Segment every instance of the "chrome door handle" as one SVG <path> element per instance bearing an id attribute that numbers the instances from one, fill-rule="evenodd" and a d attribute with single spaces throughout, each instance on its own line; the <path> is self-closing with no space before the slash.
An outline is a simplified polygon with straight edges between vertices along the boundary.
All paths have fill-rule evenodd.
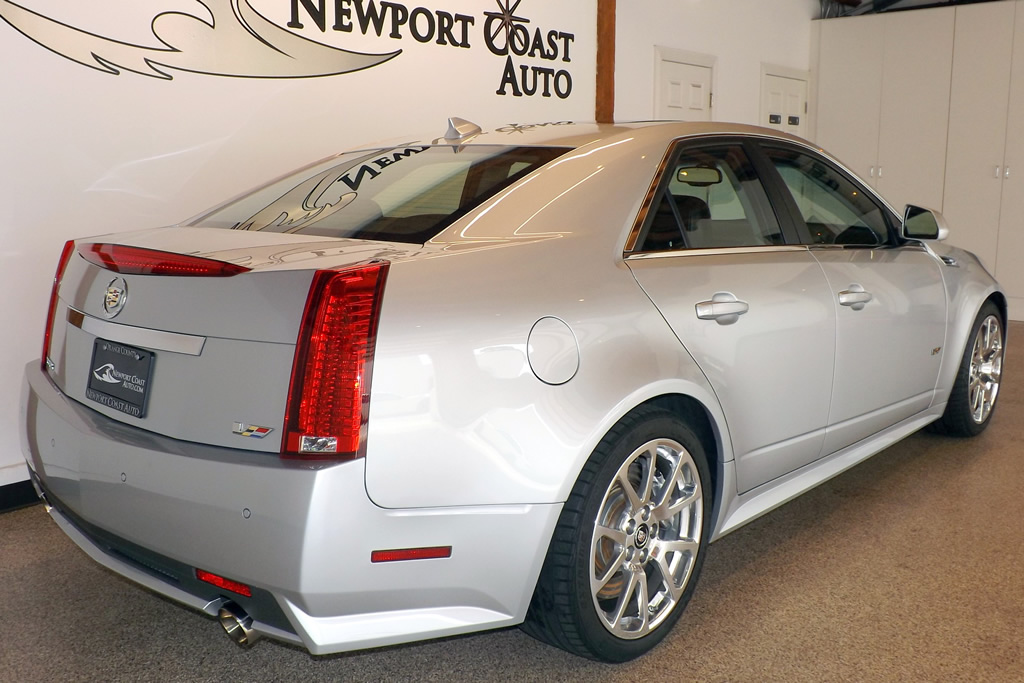
<path id="1" fill-rule="evenodd" d="M 839 303 L 843 306 L 848 306 L 857 311 L 862 310 L 866 304 L 873 299 L 873 295 L 865 291 L 861 285 L 855 284 L 851 284 L 847 290 L 839 292 Z"/>
<path id="2" fill-rule="evenodd" d="M 697 318 L 703 320 L 714 320 L 723 326 L 737 322 L 739 316 L 749 311 L 749 306 L 746 302 L 738 300 L 734 295 L 728 292 L 716 292 L 710 300 L 697 303 L 695 307 Z"/>

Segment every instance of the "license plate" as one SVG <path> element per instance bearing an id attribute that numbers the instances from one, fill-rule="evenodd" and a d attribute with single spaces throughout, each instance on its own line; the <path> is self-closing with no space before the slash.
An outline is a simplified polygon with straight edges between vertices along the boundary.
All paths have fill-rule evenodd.
<path id="1" fill-rule="evenodd" d="M 154 356 L 152 352 L 101 339 L 95 339 L 92 361 L 86 392 L 88 399 L 137 418 L 144 418 Z"/>

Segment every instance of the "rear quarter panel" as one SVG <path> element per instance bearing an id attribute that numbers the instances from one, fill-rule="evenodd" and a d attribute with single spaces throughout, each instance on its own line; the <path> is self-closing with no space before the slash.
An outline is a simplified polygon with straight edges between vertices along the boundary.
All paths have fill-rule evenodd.
<path id="1" fill-rule="evenodd" d="M 388 508 L 565 501 L 579 471 L 600 439 L 622 416 L 647 399 L 667 393 L 686 393 L 709 407 L 717 424 L 724 424 L 707 382 L 622 262 L 622 247 L 667 143 L 627 141 L 597 149 L 582 148 L 506 192 L 441 235 L 430 247 L 434 254 L 392 264 L 383 301 L 373 373 L 366 464 L 366 487 L 373 502 Z M 528 351 L 529 330 L 545 315 L 567 323 L 579 347 L 579 369 L 572 379 L 561 385 L 546 384 L 531 372 Z"/>

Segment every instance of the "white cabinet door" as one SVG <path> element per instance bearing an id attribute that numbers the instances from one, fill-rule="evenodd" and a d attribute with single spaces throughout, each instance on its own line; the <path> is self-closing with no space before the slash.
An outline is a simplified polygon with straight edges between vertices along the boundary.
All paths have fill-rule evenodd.
<path id="1" fill-rule="evenodd" d="M 818 73 L 817 143 L 841 159 L 849 168 L 881 192 L 897 210 L 910 201 L 937 209 L 942 206 L 948 116 L 955 13 L 953 7 L 825 21 L 821 22 Z"/>
<path id="2" fill-rule="evenodd" d="M 821 21 L 818 78 L 817 143 L 843 161 L 856 174 L 873 184 L 877 164 L 884 47 L 884 15 L 860 17 Z"/>
<path id="3" fill-rule="evenodd" d="M 1024 5 L 1017 3 L 1012 71 L 1004 163 L 1004 174 L 995 275 L 1005 290 L 1009 299 L 1011 319 L 1024 321 L 1024 234 L 1024 50 Z"/>
<path id="4" fill-rule="evenodd" d="M 955 13 L 951 7 L 894 13 L 885 17 L 885 38 L 877 167 L 875 186 L 896 210 L 901 212 L 905 204 L 912 203 L 936 209 L 942 206 L 951 74 L 951 55 L 953 51 Z"/>
<path id="5" fill-rule="evenodd" d="M 1009 87 L 1013 44 L 1015 2 L 991 2 L 957 7 L 944 196 L 942 211 L 951 226 L 950 242 L 974 252 L 988 268 L 995 269 L 1000 215 Z"/>

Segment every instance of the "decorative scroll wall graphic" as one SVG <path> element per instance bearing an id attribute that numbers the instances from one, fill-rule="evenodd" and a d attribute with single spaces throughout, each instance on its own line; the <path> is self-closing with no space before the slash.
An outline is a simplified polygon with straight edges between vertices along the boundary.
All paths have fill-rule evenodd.
<path id="1" fill-rule="evenodd" d="M 157 78 L 172 79 L 171 70 L 222 76 L 258 78 L 301 78 L 342 74 L 375 66 L 395 57 L 400 51 L 381 54 L 367 54 L 335 48 L 301 37 L 274 24 L 253 9 L 247 0 L 195 0 L 210 13 L 207 18 L 179 12 L 167 12 L 156 15 L 151 24 L 153 35 L 165 47 L 155 48 L 131 44 L 85 31 L 49 18 L 6 0 L 0 0 L 0 17 L 31 40 L 77 63 L 113 74 L 119 74 L 123 70 Z"/>
<path id="2" fill-rule="evenodd" d="M 157 14 L 151 22 L 152 35 L 162 47 L 138 45 L 77 28 L 7 0 L 0 0 L 0 18 L 32 41 L 72 61 L 114 75 L 126 71 L 171 81 L 174 71 L 245 78 L 303 78 L 339 75 L 377 66 L 403 53 L 402 48 L 370 53 L 342 49 L 313 40 L 288 30 L 309 28 L 342 33 L 356 33 L 385 42 L 390 49 L 400 41 L 411 46 L 426 44 L 464 49 L 482 46 L 492 55 L 504 58 L 495 94 L 500 95 L 568 98 L 574 89 L 570 66 L 575 33 L 536 24 L 520 10 L 523 0 L 496 0 L 497 11 L 486 11 L 477 16 L 380 0 L 280 0 L 289 10 L 288 28 L 278 25 L 256 10 L 249 0 L 195 0 L 196 12 L 168 11 Z"/>

